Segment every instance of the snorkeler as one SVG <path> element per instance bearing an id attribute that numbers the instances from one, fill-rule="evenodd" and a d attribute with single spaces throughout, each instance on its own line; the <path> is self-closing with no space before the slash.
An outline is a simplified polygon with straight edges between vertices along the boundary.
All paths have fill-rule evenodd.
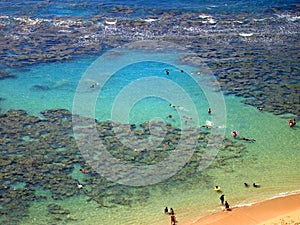
<path id="1" fill-rule="evenodd" d="M 97 82 L 93 83 L 90 87 L 90 88 L 94 88 L 98 86 L 99 84 L 100 83 Z"/>
<path id="2" fill-rule="evenodd" d="M 257 140 L 253 139 L 250 139 L 243 137 L 240 139 L 243 140 L 250 142 L 255 142 Z"/>
<path id="3" fill-rule="evenodd" d="M 89 171 L 84 169 L 80 169 L 79 171 L 83 173 L 89 173 Z"/>
<path id="4" fill-rule="evenodd" d="M 166 75 L 169 75 L 169 70 L 167 69 L 165 69 Z"/>
<path id="5" fill-rule="evenodd" d="M 255 183 L 253 183 L 253 187 L 258 188 L 260 187 L 260 185 Z"/>
<path id="6" fill-rule="evenodd" d="M 77 181 L 76 184 L 78 189 L 82 189 L 83 187 L 82 183 L 81 185 L 79 181 Z"/>

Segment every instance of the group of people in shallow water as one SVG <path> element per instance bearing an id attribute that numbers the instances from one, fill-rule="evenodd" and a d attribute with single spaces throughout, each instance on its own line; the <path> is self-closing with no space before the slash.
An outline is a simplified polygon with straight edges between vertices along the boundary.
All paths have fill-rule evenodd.
<path id="1" fill-rule="evenodd" d="M 171 225 L 176 225 L 177 222 L 173 208 L 168 209 L 168 207 L 165 207 L 164 212 L 166 214 L 170 215 L 171 217 Z M 226 211 L 231 211 L 230 205 L 229 205 L 228 201 L 225 201 L 225 194 L 221 194 L 219 198 L 221 203 L 225 208 Z M 222 192 L 220 186 L 216 186 L 215 185 L 214 190 L 218 192 Z M 259 188 L 260 186 L 259 184 L 255 183 L 253 183 L 252 186 L 256 188 Z M 249 184 L 245 182 L 244 185 L 246 187 L 250 187 L 250 185 Z"/>
<path id="2" fill-rule="evenodd" d="M 229 203 L 226 201 L 225 200 L 225 195 L 223 194 L 222 193 L 220 197 L 219 198 L 222 206 L 223 205 L 225 206 L 225 210 L 229 211 L 231 210 L 230 207 Z M 219 186 L 215 186 L 214 189 L 216 191 L 221 192 L 221 188 Z M 255 183 L 253 183 L 252 186 L 256 188 L 259 188 L 260 186 L 259 184 Z M 246 187 L 250 187 L 250 185 L 249 184 L 245 182 L 244 185 Z"/>
<path id="3" fill-rule="evenodd" d="M 221 204 L 225 206 L 225 210 L 229 211 L 230 210 L 230 206 L 228 202 L 226 201 L 225 200 L 225 196 L 223 193 L 220 197 Z"/>
<path id="4" fill-rule="evenodd" d="M 177 221 L 176 220 L 175 213 L 173 209 L 174 208 L 170 208 L 170 211 L 167 206 L 166 208 L 165 206 L 164 212 L 165 214 L 169 214 L 171 219 L 171 225 L 175 225 Z"/>

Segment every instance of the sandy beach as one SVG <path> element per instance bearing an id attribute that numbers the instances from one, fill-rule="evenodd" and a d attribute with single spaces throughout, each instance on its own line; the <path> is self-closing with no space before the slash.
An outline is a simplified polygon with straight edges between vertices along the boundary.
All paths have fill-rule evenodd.
<path id="1" fill-rule="evenodd" d="M 239 207 L 233 208 L 229 211 L 223 211 L 210 215 L 203 217 L 196 221 L 183 224 L 188 225 L 186 224 L 200 225 L 253 225 L 274 225 L 278 224 L 291 225 L 300 225 L 300 194 L 295 194 L 283 197 L 279 197 L 272 199 L 256 203 L 250 206 Z"/>

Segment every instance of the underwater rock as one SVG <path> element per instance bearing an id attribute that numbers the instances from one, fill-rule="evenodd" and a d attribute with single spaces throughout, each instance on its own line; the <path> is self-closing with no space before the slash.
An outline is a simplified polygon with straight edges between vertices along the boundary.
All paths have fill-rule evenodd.
<path id="1" fill-rule="evenodd" d="M 13 79 L 17 78 L 17 76 L 9 72 L 0 70 L 0 80 L 9 79 Z"/>
<path id="2" fill-rule="evenodd" d="M 44 85 L 33 85 L 30 89 L 30 90 L 35 91 L 48 91 L 52 89 L 48 86 Z"/>

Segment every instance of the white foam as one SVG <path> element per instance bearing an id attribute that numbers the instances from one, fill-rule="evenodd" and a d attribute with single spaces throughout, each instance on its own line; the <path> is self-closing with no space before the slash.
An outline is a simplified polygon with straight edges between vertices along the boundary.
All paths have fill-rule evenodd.
<path id="1" fill-rule="evenodd" d="M 239 33 L 240 36 L 244 37 L 248 37 L 253 36 L 253 33 Z"/>
<path id="2" fill-rule="evenodd" d="M 300 16 L 295 16 L 288 14 L 276 14 L 277 17 L 282 19 L 286 19 L 287 21 L 294 22 L 298 20 L 300 20 Z"/>
<path id="3" fill-rule="evenodd" d="M 143 20 L 146 22 L 150 22 L 149 23 L 157 21 L 157 20 L 158 19 L 148 18 Z"/>
<path id="4" fill-rule="evenodd" d="M 300 190 L 296 190 L 296 191 L 285 192 L 279 193 L 279 194 L 269 198 L 265 199 L 264 200 L 250 203 L 238 204 L 233 206 L 233 208 L 248 207 L 258 203 L 264 202 L 270 200 L 271 200 L 279 198 L 284 197 L 295 194 L 300 194 Z"/>
<path id="5" fill-rule="evenodd" d="M 105 24 L 110 25 L 116 25 L 117 21 L 117 19 L 113 20 L 105 20 Z"/>
<path id="6" fill-rule="evenodd" d="M 213 17 L 212 16 L 204 14 L 200 14 L 199 16 L 201 19 L 205 19 Z"/>

